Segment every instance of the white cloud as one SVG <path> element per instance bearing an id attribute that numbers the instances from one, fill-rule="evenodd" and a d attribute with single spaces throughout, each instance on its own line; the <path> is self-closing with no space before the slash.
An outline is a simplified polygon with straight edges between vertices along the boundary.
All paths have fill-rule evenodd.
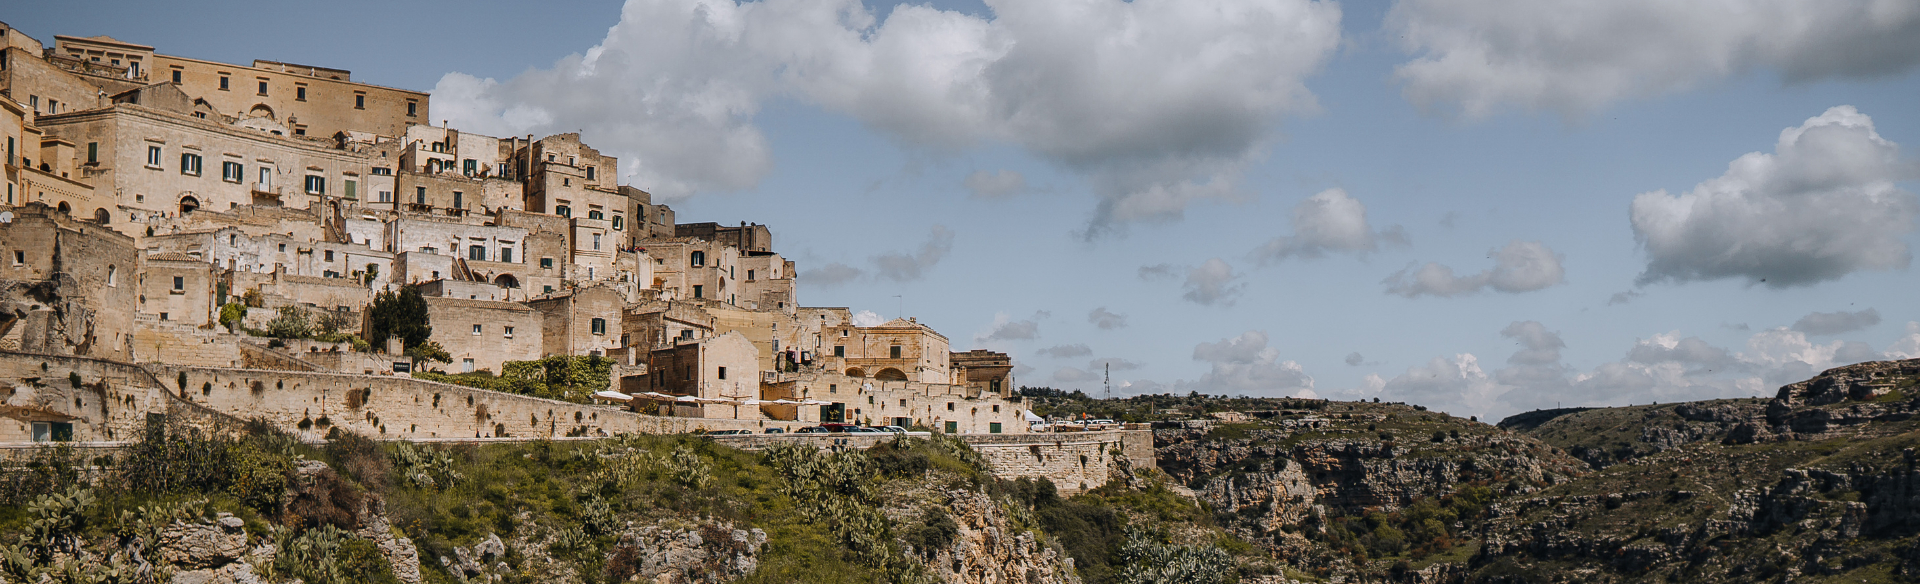
<path id="1" fill-rule="evenodd" d="M 1213 258 L 1199 266 L 1188 270 L 1184 287 L 1186 291 L 1182 298 L 1203 305 L 1232 306 L 1235 300 L 1245 289 L 1246 283 L 1236 283 L 1240 277 L 1234 273 L 1230 265 L 1218 258 Z"/>
<path id="2" fill-rule="evenodd" d="M 1379 394 L 1385 399 L 1424 405 L 1432 409 L 1458 415 L 1481 415 L 1492 409 L 1494 399 L 1502 393 L 1502 387 L 1480 368 L 1477 357 L 1469 353 L 1462 353 L 1449 358 L 1437 357 L 1424 364 L 1410 367 L 1403 373 L 1391 379 L 1380 381 L 1377 376 L 1373 376 Z"/>
<path id="3" fill-rule="evenodd" d="M 1637 195 L 1631 205 L 1631 226 L 1650 259 L 1647 268 L 1638 278 L 1639 283 L 1737 278 L 1778 288 L 1835 280 L 1855 271 L 1897 269 L 1908 266 L 1912 254 L 1904 240 L 1920 211 L 1914 195 L 1896 187 L 1895 181 L 1915 177 L 1915 164 L 1900 159 L 1898 145 L 1879 137 L 1869 117 L 1848 106 L 1838 106 L 1781 133 L 1774 154 L 1752 152 L 1732 161 L 1726 173 L 1676 197 L 1663 190 Z"/>
<path id="4" fill-rule="evenodd" d="M 1410 267 L 1394 274 L 1382 282 L 1388 285 L 1388 292 L 1410 298 L 1425 295 L 1447 297 L 1475 293 L 1490 288 L 1498 292 L 1517 293 L 1539 290 L 1564 282 L 1563 257 L 1541 243 L 1515 240 L 1488 253 L 1495 259 L 1495 266 L 1489 270 L 1465 276 L 1456 276 L 1451 268 L 1437 263 L 1428 263 L 1416 269 Z"/>
<path id="5" fill-rule="evenodd" d="M 1025 191 L 1027 186 L 1024 176 L 1016 171 L 1003 169 L 991 172 L 984 170 L 975 171 L 965 178 L 962 184 L 975 198 L 999 198 L 1011 196 Z"/>
<path id="6" fill-rule="evenodd" d="M 1409 242 L 1403 229 L 1396 225 L 1381 231 L 1375 230 L 1368 224 L 1365 205 L 1350 196 L 1342 189 L 1334 188 L 1325 190 L 1301 202 L 1294 208 L 1292 220 L 1293 234 L 1274 238 L 1255 250 L 1251 256 L 1258 262 L 1264 264 L 1276 263 L 1291 258 L 1311 259 L 1342 252 L 1361 254 L 1377 250 L 1383 243 L 1405 245 Z"/>
<path id="7" fill-rule="evenodd" d="M 855 326 L 864 327 L 871 327 L 878 326 L 887 322 L 884 318 L 878 314 L 871 311 L 863 310 L 852 315 L 850 320 Z"/>
<path id="8" fill-rule="evenodd" d="M 1103 307 L 1097 307 L 1088 314 L 1088 322 L 1103 330 L 1112 330 L 1127 327 L 1127 315 L 1112 312 Z"/>
<path id="9" fill-rule="evenodd" d="M 1885 358 L 1911 359 L 1920 357 L 1920 322 L 1909 321 L 1906 326 L 1906 335 L 1897 340 L 1889 346 L 1885 354 Z"/>
<path id="10" fill-rule="evenodd" d="M 1062 0 L 1050 2 L 990 1 L 992 20 L 918 5 L 897 5 L 881 20 L 855 0 L 630 0 L 604 40 L 586 52 L 502 82 L 449 73 L 433 93 L 437 112 L 466 129 L 501 136 L 591 129 L 585 139 L 622 158 L 634 183 L 669 199 L 703 190 L 750 188 L 771 169 L 767 140 L 752 120 L 766 101 L 790 96 L 853 117 L 909 144 L 945 151 L 987 141 L 1010 143 L 1088 178 L 1101 200 L 1085 232 L 1091 237 L 1127 221 L 1175 219 L 1194 200 L 1234 198 L 1240 169 L 1257 156 L 1281 116 L 1317 108 L 1302 79 L 1318 71 L 1340 43 L 1340 5 L 1306 0 Z"/>
<path id="11" fill-rule="evenodd" d="M 1482 118 L 1509 104 L 1530 111 L 1551 110 L 1573 119 L 1620 101 L 1682 91 L 1762 68 L 1777 70 L 1789 82 L 1834 78 L 1862 78 L 1900 73 L 1920 64 L 1920 4 L 1898 0 L 1771 0 L 1760 2 L 1637 0 L 1584 1 L 1576 0 L 1399 0 L 1382 24 L 1415 58 L 1395 68 L 1407 99 L 1422 108 L 1456 113 L 1467 118 Z"/>
<path id="12" fill-rule="evenodd" d="M 1857 312 L 1838 311 L 1834 312 L 1812 312 L 1796 321 L 1791 328 L 1795 331 L 1813 335 L 1831 335 L 1861 330 L 1879 324 L 1881 317 L 1875 308 L 1868 308 Z"/>
<path id="13" fill-rule="evenodd" d="M 1056 358 L 1068 358 L 1073 357 L 1088 356 L 1092 354 L 1091 348 L 1084 344 L 1077 343 L 1073 344 L 1063 344 L 1038 350 L 1036 353 L 1044 356 Z"/>
<path id="14" fill-rule="evenodd" d="M 1176 382 L 1175 387 L 1178 392 L 1198 391 L 1202 393 L 1221 393 L 1236 395 L 1281 396 L 1310 397 L 1315 382 L 1296 361 L 1280 361 L 1278 350 L 1268 346 L 1268 335 L 1261 331 L 1248 331 L 1240 335 L 1212 343 L 1199 343 L 1194 350 L 1192 359 L 1210 364 L 1210 371 L 1197 380 Z"/>

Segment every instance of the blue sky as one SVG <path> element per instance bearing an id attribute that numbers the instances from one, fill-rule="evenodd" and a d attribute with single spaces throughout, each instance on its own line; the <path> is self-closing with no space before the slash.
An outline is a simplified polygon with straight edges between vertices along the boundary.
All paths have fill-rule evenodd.
<path id="1" fill-rule="evenodd" d="M 620 158 L 631 182 L 671 200 L 683 220 L 769 223 L 779 249 L 800 263 L 802 303 L 919 316 L 964 348 L 1007 350 L 1021 365 L 1019 384 L 1098 390 L 1097 365 L 1112 360 L 1117 394 L 1164 391 L 1406 400 L 1463 415 L 1501 416 L 1529 408 L 1763 395 L 1822 368 L 1862 359 L 1920 356 L 1911 262 L 1920 121 L 1920 7 L 1900 2 L 1783 0 L 1764 13 L 1723 14 L 1704 4 L 1399 0 L 1394 2 L 1096 0 L 943 2 L 924 7 L 831 0 L 706 1 L 638 0 L 616 3 L 337 3 L 276 7 L 274 27 L 215 26 L 199 15 L 248 12 L 242 3 L 153 6 L 76 2 L 21 7 L 0 18 L 38 37 L 107 34 L 178 55 L 237 62 L 261 58 L 352 69 L 357 80 L 435 92 L 434 113 L 463 128 L 504 134 L 573 131 Z M 1089 315 L 1099 308 L 1125 322 L 1102 329 Z M 316 34 L 287 34 L 286 22 Z"/>

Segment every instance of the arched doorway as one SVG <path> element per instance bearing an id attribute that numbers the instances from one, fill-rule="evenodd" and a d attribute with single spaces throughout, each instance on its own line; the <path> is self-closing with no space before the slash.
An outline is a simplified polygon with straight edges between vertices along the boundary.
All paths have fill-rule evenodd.
<path id="1" fill-rule="evenodd" d="M 520 285 L 516 277 L 510 274 L 502 274 L 495 278 L 495 283 L 500 286 L 506 288 L 519 288 Z"/>
<path id="2" fill-rule="evenodd" d="M 850 377 L 865 377 L 866 375 L 865 371 L 860 368 L 850 368 L 846 371 L 846 375 Z"/>
<path id="3" fill-rule="evenodd" d="M 60 214 L 65 215 L 71 215 L 71 207 L 69 203 L 62 201 L 57 205 L 57 209 Z"/>
<path id="4" fill-rule="evenodd" d="M 94 220 L 97 224 L 106 225 L 112 220 L 109 212 L 103 208 L 97 209 L 94 215 Z"/>
<path id="5" fill-rule="evenodd" d="M 179 205 L 179 210 L 182 215 L 186 214 L 198 209 L 201 203 L 194 197 L 188 196 L 181 199 Z"/>
<path id="6" fill-rule="evenodd" d="M 874 378 L 878 380 L 889 381 L 905 381 L 909 378 L 903 372 L 898 369 L 892 368 L 885 368 L 875 374 Z"/>

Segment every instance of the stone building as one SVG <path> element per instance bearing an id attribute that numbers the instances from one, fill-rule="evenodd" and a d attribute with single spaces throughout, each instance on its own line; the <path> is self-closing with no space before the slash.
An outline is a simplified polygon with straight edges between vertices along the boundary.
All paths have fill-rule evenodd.
<path id="1" fill-rule="evenodd" d="M 33 203 L 12 209 L 13 218 L 0 229 L 0 304 L 0 349 L 125 360 L 129 358 L 138 289 L 136 278 L 139 258 L 133 239 L 101 226 L 77 220 L 43 204 Z"/>
<path id="2" fill-rule="evenodd" d="M 878 380 L 907 381 L 940 384 L 953 383 L 948 338 L 912 318 L 892 320 L 874 327 L 858 327 L 850 323 L 826 329 L 826 342 L 832 346 L 832 352 L 826 356 L 842 364 L 837 368 L 849 377 L 871 377 Z"/>
<path id="3" fill-rule="evenodd" d="M 653 392 L 674 396 L 687 396 L 706 401 L 684 402 L 665 402 L 673 405 L 671 412 L 673 416 L 754 420 L 763 419 L 760 406 L 743 402 L 760 399 L 760 379 L 755 346 L 739 333 L 727 333 L 715 337 L 683 343 L 652 351 L 646 374 L 634 377 L 632 382 L 623 381 L 623 387 L 632 392 Z"/>
<path id="4" fill-rule="evenodd" d="M 620 318 L 626 301 L 614 288 L 604 285 L 591 285 L 528 301 L 527 305 L 541 313 L 543 342 L 542 355 L 609 355 L 613 350 L 621 348 Z"/>
<path id="5" fill-rule="evenodd" d="M 260 60 L 244 66 L 154 53 L 149 79 L 177 84 L 189 94 L 207 101 L 217 112 L 236 117 L 269 117 L 287 126 L 293 136 L 328 136 L 347 131 L 362 131 L 390 137 L 403 136 L 408 125 L 429 123 L 429 93 L 352 82 L 351 71 Z"/>
<path id="6" fill-rule="evenodd" d="M 534 360 L 542 357 L 542 314 L 523 303 L 427 296 L 426 300 L 432 329 L 431 338 L 449 353 L 452 359 L 449 372 L 470 372 L 483 370 L 501 374 L 504 362 Z"/>
<path id="7" fill-rule="evenodd" d="M 1006 397 L 1012 396 L 1014 390 L 1009 377 L 1013 367 L 1009 354 L 982 349 L 976 349 L 965 352 L 954 352 L 950 356 L 955 384 L 965 385 L 977 394 L 991 393 Z"/>
<path id="8" fill-rule="evenodd" d="M 141 314 L 152 315 L 160 321 L 202 327 L 218 321 L 218 305 L 213 295 L 215 276 L 210 264 L 201 259 L 178 253 L 157 253 L 150 251 L 143 254 L 138 280 L 139 299 L 138 309 Z"/>

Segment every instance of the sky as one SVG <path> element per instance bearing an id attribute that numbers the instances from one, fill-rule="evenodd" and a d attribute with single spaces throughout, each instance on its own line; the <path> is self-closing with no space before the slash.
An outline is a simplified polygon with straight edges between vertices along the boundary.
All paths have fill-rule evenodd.
<path id="1" fill-rule="evenodd" d="M 771 225 L 777 250 L 798 263 L 801 304 L 848 307 L 876 319 L 912 316 L 944 333 L 957 351 L 981 347 L 1013 354 L 1018 384 L 1102 392 L 1108 370 L 1114 396 L 1164 392 L 1404 401 L 1489 420 L 1531 409 L 1764 396 L 1826 368 L 1865 360 L 1920 357 L 1920 321 L 1912 259 L 1920 168 L 1920 2 L 1905 0 L 1660 1 L 1436 0 L 1349 2 L 1290 0 L 1001 0 L 892 4 L 870 0 L 636 0 L 617 2 L 397 2 L 124 4 L 80 0 L 9 8 L 1 19 L 37 37 L 105 34 L 183 56 L 242 63 L 257 58 L 350 69 L 359 81 L 433 92 L 432 117 L 490 136 L 582 131 L 584 141 L 620 159 L 623 180 L 674 206 L 681 220 Z M 272 14 L 269 26 L 247 26 L 219 14 Z"/>

